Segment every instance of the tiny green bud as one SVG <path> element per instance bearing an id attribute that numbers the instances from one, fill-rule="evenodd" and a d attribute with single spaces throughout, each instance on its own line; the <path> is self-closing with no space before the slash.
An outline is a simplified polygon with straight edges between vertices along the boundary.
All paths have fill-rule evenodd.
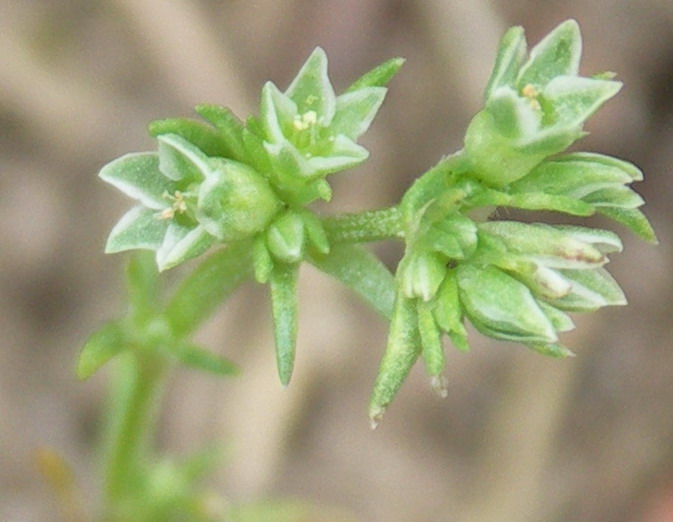
<path id="1" fill-rule="evenodd" d="M 407 298 L 420 298 L 424 301 L 430 300 L 436 293 L 445 275 L 446 269 L 446 261 L 441 255 L 434 252 L 413 252 L 405 256 L 400 265 L 401 275 L 401 281 L 404 294 Z"/>
<path id="2" fill-rule="evenodd" d="M 247 238 L 265 229 L 280 207 L 280 202 L 264 177 L 246 165 L 230 160 L 219 158 L 211 158 L 211 168 L 199 190 L 196 216 L 207 232 L 223 241 L 234 241 Z"/>
<path id="3" fill-rule="evenodd" d="M 272 223 L 267 232 L 267 244 L 270 251 L 277 259 L 285 263 L 296 263 L 302 260 L 304 252 L 305 242 L 306 238 L 304 220 L 297 214 L 291 211 L 286 213 Z"/>

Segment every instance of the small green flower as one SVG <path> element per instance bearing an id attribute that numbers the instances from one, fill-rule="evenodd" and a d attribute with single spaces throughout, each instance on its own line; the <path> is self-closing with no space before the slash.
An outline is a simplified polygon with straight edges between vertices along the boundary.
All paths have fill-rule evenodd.
<path id="1" fill-rule="evenodd" d="M 273 83 L 269 82 L 263 87 L 260 111 L 264 137 L 264 146 L 270 158 L 277 182 L 282 185 L 291 185 L 298 180 L 305 182 L 323 178 L 327 175 L 353 167 L 367 159 L 369 152 L 355 141 L 368 129 L 386 94 L 386 88 L 381 86 L 362 86 L 337 97 L 327 75 L 327 58 L 322 48 L 316 48 L 285 92 L 281 92 Z"/>
<path id="2" fill-rule="evenodd" d="M 588 78 L 577 76 L 581 51 L 581 38 L 578 25 L 573 19 L 561 24 L 531 50 L 529 58 L 525 63 L 526 44 L 523 31 L 520 27 L 511 28 L 503 38 L 494 70 L 485 93 L 485 108 L 472 119 L 465 138 L 465 150 L 472 164 L 474 176 L 491 186 L 502 187 L 524 176 L 544 158 L 562 151 L 584 135 L 583 124 L 602 104 L 617 93 L 621 86 L 619 82 L 594 77 Z"/>

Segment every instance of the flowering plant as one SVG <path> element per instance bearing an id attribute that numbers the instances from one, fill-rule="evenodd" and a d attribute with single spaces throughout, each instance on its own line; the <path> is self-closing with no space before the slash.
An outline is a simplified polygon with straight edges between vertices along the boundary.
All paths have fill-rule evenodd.
<path id="1" fill-rule="evenodd" d="M 149 132 L 157 139 L 157 152 L 127 154 L 103 167 L 100 177 L 140 203 L 123 216 L 108 237 L 106 251 L 151 250 L 155 258 L 134 257 L 128 271 L 131 307 L 127 318 L 104 325 L 86 344 L 80 357 L 79 375 L 85 378 L 114 356 L 127 357 L 136 374 L 149 379 L 167 358 L 224 376 L 237 371 L 233 363 L 191 342 L 190 336 L 215 307 L 248 278 L 269 285 L 279 378 L 287 386 L 292 375 L 297 331 L 297 281 L 300 264 L 307 262 L 349 286 L 390 321 L 390 332 L 370 401 L 369 414 L 375 427 L 420 356 L 435 389 L 445 395 L 443 334 L 460 350 L 469 350 L 466 321 L 487 337 L 519 343 L 554 358 L 572 355 L 559 341 L 558 335 L 575 327 L 569 313 L 594 311 L 601 307 L 627 303 L 621 288 L 605 269 L 609 254 L 621 252 L 622 243 L 614 232 L 587 227 L 477 218 L 500 206 L 531 210 L 548 210 L 579 217 L 602 214 L 622 224 L 647 241 L 657 242 L 651 226 L 639 209 L 644 201 L 629 185 L 643 178 L 639 169 L 628 162 L 600 154 L 563 151 L 584 135 L 583 124 L 598 109 L 622 87 L 609 72 L 587 77 L 578 76 L 582 40 L 575 20 L 564 21 L 528 53 L 522 28 L 511 28 L 503 37 L 484 96 L 484 105 L 468 126 L 462 150 L 445 157 L 415 181 L 396 206 L 353 214 L 319 215 L 309 204 L 332 197 L 328 176 L 361 164 L 369 154 L 356 140 L 369 128 L 386 95 L 386 86 L 404 63 L 395 57 L 368 72 L 337 97 L 328 77 L 326 54 L 317 47 L 284 92 L 269 81 L 262 90 L 259 114 L 242 121 L 222 106 L 200 105 L 195 110 L 205 121 L 177 118 L 152 122 Z M 157 272 L 214 251 L 188 275 L 165 305 L 159 304 Z M 385 239 L 402 241 L 406 250 L 394 274 L 360 243 Z M 133 502 L 133 491 L 122 481 L 131 468 L 120 467 L 108 475 L 109 498 Z M 180 494 L 191 495 L 186 485 Z"/>

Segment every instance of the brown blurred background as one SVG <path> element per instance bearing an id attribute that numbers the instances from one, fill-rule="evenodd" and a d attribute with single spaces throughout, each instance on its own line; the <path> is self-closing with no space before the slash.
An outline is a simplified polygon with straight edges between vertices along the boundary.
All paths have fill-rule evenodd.
<path id="1" fill-rule="evenodd" d="M 314 46 L 323 45 L 330 58 L 330 73 L 338 89 L 378 62 L 397 55 L 408 58 L 365 142 L 372 155 L 365 167 L 333 177 L 335 197 L 324 211 L 355 210 L 394 204 L 411 181 L 442 156 L 459 148 L 466 123 L 478 109 L 499 36 L 509 25 L 522 24 L 533 43 L 566 17 L 578 18 L 584 34 L 583 73 L 615 70 L 626 87 L 590 123 L 581 149 L 621 156 L 641 166 L 647 180 L 638 186 L 662 243 L 655 249 L 624 232 L 625 251 L 609 265 L 630 299 L 630 306 L 577 317 L 578 329 L 564 337 L 578 357 L 560 362 L 473 335 L 471 354 L 448 351 L 449 397 L 443 401 L 432 395 L 421 367 L 416 368 L 377 431 L 370 432 L 365 409 L 386 334 L 386 324 L 346 291 L 309 267 L 302 270 L 300 335 L 296 371 L 288 391 L 277 383 L 265 290 L 250 283 L 202 331 L 200 339 L 241 363 L 245 373 L 239 379 L 223 381 L 182 371 L 168 396 L 160 433 L 161 447 L 182 453 L 212 440 L 224 440 L 232 447 L 231 458 L 212 485 L 234 501 L 281 496 L 296 497 L 344 509 L 359 521 L 557 522 L 570 521 L 673 521 L 673 287 L 670 208 L 673 190 L 673 0 L 458 1 L 368 0 L 0 0 L 0 521 L 7 522 L 58 521 L 53 498 L 35 470 L 31 456 L 36 447 L 54 446 L 72 463 L 88 499 L 94 504 L 98 485 L 96 444 L 108 371 L 83 384 L 73 377 L 74 360 L 84 339 L 99 323 L 122 312 L 121 270 L 125 256 L 102 254 L 106 234 L 131 202 L 95 177 L 100 166 L 125 152 L 155 148 L 144 129 L 151 119 L 190 114 L 197 102 L 224 103 L 242 117 L 254 110 L 261 83 L 271 78 L 283 89 Z M 392 265 L 400 254 L 397 245 L 379 245 L 377 251 Z"/>

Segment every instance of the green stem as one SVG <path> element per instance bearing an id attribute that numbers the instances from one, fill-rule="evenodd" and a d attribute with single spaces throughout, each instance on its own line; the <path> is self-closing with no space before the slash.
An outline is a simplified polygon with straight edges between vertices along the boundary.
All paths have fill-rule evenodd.
<path id="1" fill-rule="evenodd" d="M 403 226 L 401 213 L 399 207 L 394 206 L 386 208 L 358 213 L 348 213 L 322 219 L 323 225 L 331 243 L 347 243 L 370 242 L 403 237 Z"/>
<path id="2" fill-rule="evenodd" d="M 133 496 L 138 494 L 146 461 L 151 452 L 151 441 L 154 431 L 164 380 L 168 366 L 155 353 L 136 351 L 129 351 L 119 356 L 110 396 L 108 423 L 104 449 L 104 460 L 105 522 L 121 521 L 133 508 Z"/>

